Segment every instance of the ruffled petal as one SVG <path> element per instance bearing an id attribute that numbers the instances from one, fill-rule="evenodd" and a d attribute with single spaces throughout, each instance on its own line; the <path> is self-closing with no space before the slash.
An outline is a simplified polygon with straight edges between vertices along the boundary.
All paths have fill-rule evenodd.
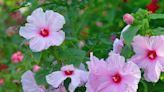
<path id="1" fill-rule="evenodd" d="M 149 82 L 157 82 L 159 79 L 162 67 L 161 66 L 158 62 L 157 62 L 153 64 L 149 64 L 149 66 L 145 69 L 144 74 L 145 81 L 146 80 Z"/>
<path id="2" fill-rule="evenodd" d="M 111 55 L 107 58 L 106 62 L 107 60 L 108 66 L 109 68 L 110 66 L 110 70 L 114 71 L 112 70 L 118 70 L 124 66 L 125 62 L 125 58 L 119 55 L 120 54 L 115 54 L 114 53 L 110 54 Z M 111 68 L 111 66 L 112 66 L 112 67 Z"/>
<path id="3" fill-rule="evenodd" d="M 65 21 L 64 16 L 63 16 L 60 14 L 51 10 L 47 10 L 45 14 L 46 14 L 47 23 L 48 27 L 50 30 L 51 31 L 58 31 L 62 28 L 65 23 Z"/>
<path id="4" fill-rule="evenodd" d="M 158 60 L 157 60 L 161 65 L 162 68 L 161 71 L 164 72 L 164 57 L 158 57 Z"/>
<path id="5" fill-rule="evenodd" d="M 139 68 L 136 64 L 131 61 L 129 61 L 129 62 L 125 64 L 124 68 L 122 69 L 124 81 L 123 82 L 124 86 L 125 84 L 127 89 L 125 90 L 129 90 L 126 92 L 136 92 L 138 88 L 138 84 L 140 80 L 141 76 L 141 72 Z"/>
<path id="6" fill-rule="evenodd" d="M 75 72 L 80 75 L 80 83 L 81 85 L 85 84 L 88 80 L 88 72 L 77 69 Z"/>
<path id="7" fill-rule="evenodd" d="M 131 59 L 128 60 L 134 62 L 136 64 L 141 68 L 146 68 L 147 66 L 150 62 L 148 59 L 141 55 L 134 55 L 134 57 L 133 55 Z"/>
<path id="8" fill-rule="evenodd" d="M 50 84 L 51 85 L 55 88 L 59 87 L 59 85 L 68 77 L 64 76 L 63 72 L 59 71 L 55 71 L 57 72 L 54 72 L 46 76 L 46 79 L 49 85 Z"/>
<path id="9" fill-rule="evenodd" d="M 62 30 L 57 32 L 52 32 L 52 34 L 49 38 L 49 41 L 52 46 L 55 46 L 53 45 L 57 46 L 61 45 L 63 42 L 65 38 L 65 34 Z"/>
<path id="10" fill-rule="evenodd" d="M 139 35 L 135 37 L 134 37 L 132 45 L 133 47 L 133 49 L 136 54 L 145 55 L 145 54 L 148 49 L 152 49 L 150 48 L 149 37 L 143 37 Z"/>
<path id="11" fill-rule="evenodd" d="M 38 36 L 39 37 L 32 38 L 29 43 L 30 45 L 31 50 L 34 52 L 39 52 L 45 49 L 45 42 L 43 38 Z"/>
<path id="12" fill-rule="evenodd" d="M 24 26 L 26 27 L 21 27 L 19 33 L 20 35 L 27 39 L 30 39 L 38 35 L 37 31 L 38 33 L 38 28 L 34 25 L 28 23 Z"/>
<path id="13" fill-rule="evenodd" d="M 34 10 L 31 15 L 32 16 L 28 16 L 27 18 L 27 22 L 31 23 L 31 24 L 35 25 L 39 28 L 43 28 L 46 27 L 46 22 L 45 13 L 44 13 L 42 8 L 37 8 L 39 9 Z"/>
<path id="14" fill-rule="evenodd" d="M 105 88 L 100 91 L 97 92 L 119 92 L 117 90 L 118 88 L 116 86 L 112 85 L 107 85 L 109 86 Z M 124 92 L 123 90 L 122 92 Z"/>
<path id="15" fill-rule="evenodd" d="M 26 71 L 22 76 L 21 80 L 23 89 L 24 92 L 44 92 L 44 89 L 40 88 L 36 83 L 36 81 L 35 81 L 33 72 L 29 71 Z"/>
<path id="16" fill-rule="evenodd" d="M 150 38 L 155 40 L 153 40 L 152 48 L 156 51 L 158 57 L 159 56 L 164 57 L 164 37 L 162 36 L 154 36 Z"/>
<path id="17" fill-rule="evenodd" d="M 70 92 L 74 92 L 76 88 L 80 85 L 80 80 L 79 76 L 81 75 L 73 75 L 75 76 L 71 76 L 71 82 L 69 86 L 69 90 Z"/>
<path id="18" fill-rule="evenodd" d="M 106 68 L 108 68 L 106 62 L 105 61 L 101 59 L 100 61 L 97 57 L 93 56 L 93 53 L 90 53 L 90 62 L 87 62 L 89 69 L 89 71 L 95 74 L 95 75 L 99 75 L 106 74 L 108 69 Z"/>

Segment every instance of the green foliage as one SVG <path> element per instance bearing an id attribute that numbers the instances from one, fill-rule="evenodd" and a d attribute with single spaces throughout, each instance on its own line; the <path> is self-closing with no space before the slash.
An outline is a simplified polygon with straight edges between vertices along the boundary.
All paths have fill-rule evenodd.
<path id="1" fill-rule="evenodd" d="M 150 19 L 164 19 L 164 14 L 151 14 L 150 17 Z"/>
<path id="2" fill-rule="evenodd" d="M 138 26 L 130 26 L 130 28 L 126 31 L 123 33 L 123 37 L 126 45 L 127 44 L 130 48 L 131 44 L 131 43 L 133 39 L 133 38 L 141 27 L 141 25 L 136 25 Z"/>
<path id="3" fill-rule="evenodd" d="M 119 37 L 122 29 L 125 25 L 121 17 L 126 13 L 132 13 L 135 19 L 134 23 L 127 31 L 122 34 L 125 40 L 125 46 L 123 49 L 121 54 L 128 59 L 133 55 L 131 44 L 133 37 L 138 33 L 142 35 L 159 35 L 164 34 L 163 20 L 159 21 L 158 19 L 164 19 L 164 14 L 163 16 L 164 10 L 163 1 L 160 1 L 159 4 L 161 8 L 156 12 L 160 14 L 150 14 L 150 11 L 145 10 L 146 5 L 150 3 L 150 0 L 142 0 L 138 1 L 130 0 L 126 3 L 121 0 L 85 0 L 47 0 L 43 3 L 40 3 L 39 0 L 3 0 L 4 4 L 0 4 L 0 58 L 0 64 L 2 63 L 8 65 L 9 68 L 6 70 L 0 71 L 0 78 L 5 78 L 5 84 L 0 87 L 0 92 L 22 92 L 22 87 L 20 83 L 21 76 L 24 72 L 28 70 L 32 70 L 33 65 L 37 64 L 37 65 L 41 66 L 41 70 L 35 73 L 35 77 L 38 84 L 48 85 L 45 80 L 45 75 L 61 69 L 62 64 L 72 64 L 79 68 L 80 63 L 88 61 L 89 52 L 94 52 L 95 55 L 99 57 L 105 58 L 109 55 L 107 53 L 112 49 L 112 45 L 111 36 L 115 35 Z M 63 44 L 59 47 L 52 47 L 42 52 L 38 53 L 33 53 L 25 44 L 25 40 L 19 36 L 18 32 L 20 27 L 26 23 L 26 17 L 34 10 L 39 7 L 41 7 L 45 10 L 52 10 L 58 12 L 64 16 L 66 20 L 66 24 L 65 24 L 63 29 L 66 34 L 66 38 Z M 163 92 L 163 84 L 164 79 L 162 73 L 161 80 L 156 84 L 148 83 L 142 79 L 140 83 L 138 92 Z M 18 50 L 22 52 L 26 56 L 21 63 L 15 64 L 11 63 L 11 55 Z M 21 13 L 24 21 L 20 22 L 10 15 L 14 12 L 20 11 L 22 10 L 26 10 Z M 14 26 L 16 28 L 11 31 L 15 32 L 12 36 L 8 36 L 7 29 Z M 76 89 L 76 92 L 84 92 L 85 87 L 80 87 Z M 83 48 L 78 47 L 80 41 L 83 41 L 85 44 Z M 18 80 L 18 83 L 13 82 L 14 80 Z M 54 61 L 57 61 L 57 64 L 54 64 Z M 160 25 L 162 27 L 155 28 Z M 70 81 L 68 79 L 67 85 Z M 138 9 L 143 7 L 144 9 Z"/>

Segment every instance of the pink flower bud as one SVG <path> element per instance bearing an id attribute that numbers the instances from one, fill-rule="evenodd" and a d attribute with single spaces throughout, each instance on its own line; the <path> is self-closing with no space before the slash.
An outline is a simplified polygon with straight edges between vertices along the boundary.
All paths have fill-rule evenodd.
<path id="1" fill-rule="evenodd" d="M 110 39 L 111 39 L 112 42 L 114 42 L 117 37 L 115 34 L 113 34 Z"/>
<path id="2" fill-rule="evenodd" d="M 34 65 L 33 68 L 33 72 L 36 72 L 40 70 L 40 66 L 36 65 Z"/>
<path id="3" fill-rule="evenodd" d="M 12 62 L 15 63 L 21 62 L 23 60 L 24 56 L 20 51 L 18 51 L 14 53 L 11 58 Z"/>
<path id="4" fill-rule="evenodd" d="M 133 16 L 129 14 L 125 14 L 123 17 L 124 22 L 127 24 L 132 24 L 134 20 L 134 17 Z"/>
<path id="5" fill-rule="evenodd" d="M 0 85 L 3 85 L 4 83 L 4 79 L 0 79 Z"/>

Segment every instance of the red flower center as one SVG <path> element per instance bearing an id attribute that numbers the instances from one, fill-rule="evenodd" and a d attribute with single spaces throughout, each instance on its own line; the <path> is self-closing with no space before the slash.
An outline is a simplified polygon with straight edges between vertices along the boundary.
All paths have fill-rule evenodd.
<path id="1" fill-rule="evenodd" d="M 73 70 L 67 70 L 63 72 L 65 73 L 64 74 L 67 76 L 71 76 L 74 72 Z"/>
<path id="2" fill-rule="evenodd" d="M 148 51 L 147 56 L 150 60 L 152 60 L 156 59 L 157 56 L 156 51 L 152 50 L 153 51 Z"/>
<path id="3" fill-rule="evenodd" d="M 121 82 L 122 78 L 120 74 L 118 73 L 116 73 L 116 74 L 112 76 L 112 78 L 113 82 L 119 84 Z"/>
<path id="4" fill-rule="evenodd" d="M 43 29 L 40 31 L 40 35 L 44 37 L 47 37 L 49 34 L 49 30 L 47 29 Z"/>

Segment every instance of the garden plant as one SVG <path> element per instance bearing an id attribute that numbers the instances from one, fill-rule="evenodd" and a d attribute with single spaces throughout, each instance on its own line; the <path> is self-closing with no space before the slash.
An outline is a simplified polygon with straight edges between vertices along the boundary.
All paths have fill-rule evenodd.
<path id="1" fill-rule="evenodd" d="M 164 17 L 164 0 L 86 0 L 0 0 L 0 79 L 0 92 L 164 92 Z"/>

